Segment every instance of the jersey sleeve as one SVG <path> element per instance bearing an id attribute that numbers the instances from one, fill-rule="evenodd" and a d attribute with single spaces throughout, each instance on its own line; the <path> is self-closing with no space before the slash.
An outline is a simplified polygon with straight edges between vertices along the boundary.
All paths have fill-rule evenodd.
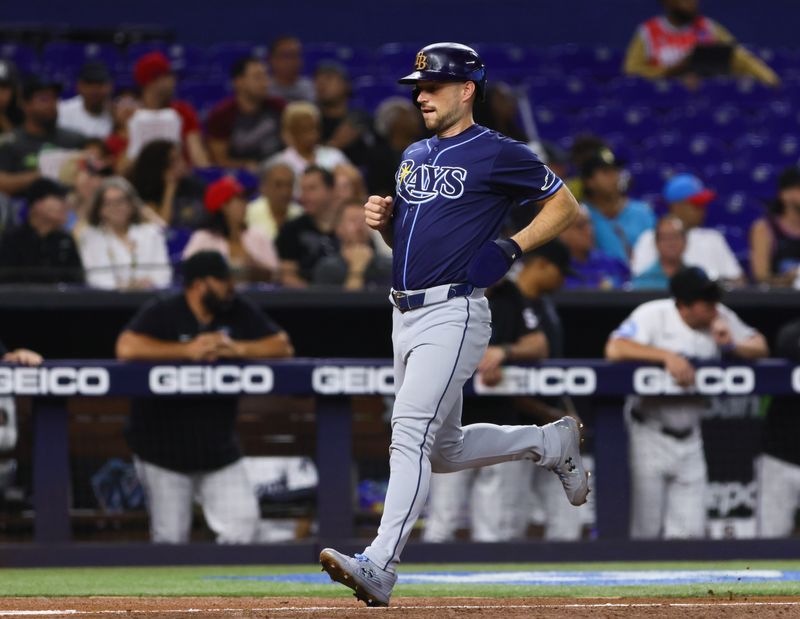
<path id="1" fill-rule="evenodd" d="M 610 339 L 627 339 L 643 345 L 653 345 L 655 331 L 657 326 L 658 318 L 655 313 L 644 307 L 639 307 L 610 335 Z"/>
<path id="2" fill-rule="evenodd" d="M 131 320 L 124 329 L 139 334 L 166 341 L 173 341 L 175 338 L 175 334 L 170 332 L 168 317 L 170 313 L 164 310 L 163 301 L 155 299 L 145 305 Z"/>
<path id="3" fill-rule="evenodd" d="M 748 325 L 741 320 L 736 313 L 724 305 L 720 305 L 719 308 L 720 313 L 727 323 L 731 333 L 734 342 L 739 343 L 757 334 L 757 330 Z"/>
<path id="4" fill-rule="evenodd" d="M 503 144 L 495 160 L 491 175 L 490 183 L 500 191 L 519 201 L 526 200 L 541 201 L 551 196 L 559 190 L 563 184 L 562 180 L 540 161 L 530 148 L 521 143 L 509 141 Z"/>
<path id="5" fill-rule="evenodd" d="M 240 332 L 242 338 L 248 340 L 255 340 L 274 335 L 283 331 L 272 319 L 267 316 L 250 300 L 239 296 L 239 307 L 237 312 Z"/>

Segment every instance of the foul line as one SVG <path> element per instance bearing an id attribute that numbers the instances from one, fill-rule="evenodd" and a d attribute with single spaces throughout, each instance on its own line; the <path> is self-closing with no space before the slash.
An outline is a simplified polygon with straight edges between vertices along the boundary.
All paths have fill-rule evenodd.
<path id="1" fill-rule="evenodd" d="M 78 610 L 74 609 L 54 610 L 0 610 L 0 616 L 41 616 L 103 614 L 153 614 L 176 613 L 194 614 L 200 613 L 255 612 L 329 612 L 362 610 L 370 612 L 381 611 L 385 612 L 415 610 L 485 610 L 526 609 L 530 610 L 553 609 L 622 608 L 679 607 L 684 608 L 727 607 L 799 606 L 800 601 L 768 601 L 722 602 L 610 603 L 529 604 L 525 605 L 407 605 L 386 608 L 348 607 L 342 606 L 282 607 L 217 608 L 159 609 L 137 610 Z"/>

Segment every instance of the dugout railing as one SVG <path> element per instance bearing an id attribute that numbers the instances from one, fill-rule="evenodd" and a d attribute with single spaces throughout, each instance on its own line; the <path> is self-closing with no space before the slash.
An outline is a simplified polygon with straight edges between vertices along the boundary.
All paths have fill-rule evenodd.
<path id="1" fill-rule="evenodd" d="M 33 403 L 32 448 L 32 496 L 34 540 L 31 544 L 0 544 L 0 565 L 256 562 L 310 562 L 324 544 L 357 550 L 363 542 L 354 540 L 353 486 L 350 465 L 352 450 L 352 396 L 392 396 L 392 367 L 388 360 L 321 359 L 296 359 L 284 361 L 219 364 L 124 363 L 104 360 L 52 361 L 36 369 L 0 364 L 0 395 L 31 398 Z M 319 473 L 317 496 L 318 535 L 310 541 L 243 547 L 201 544 L 167 547 L 144 544 L 72 543 L 69 507 L 71 482 L 67 400 L 74 398 L 96 398 L 144 396 L 172 398 L 197 394 L 310 396 L 316 399 L 316 462 Z M 685 542 L 635 542 L 628 539 L 627 445 L 620 396 L 629 394 L 652 395 L 681 395 L 663 368 L 581 359 L 506 367 L 502 384 L 490 389 L 472 380 L 465 387 L 465 394 L 532 396 L 571 396 L 591 398 L 594 414 L 592 426 L 596 497 L 596 539 L 583 542 L 491 544 L 408 545 L 407 560 L 436 560 L 444 555 L 450 560 L 551 560 L 753 558 L 797 557 L 800 552 L 800 540 L 709 540 Z M 753 364 L 702 365 L 698 368 L 695 392 L 706 396 L 784 395 L 800 393 L 800 367 L 772 358 Z"/>

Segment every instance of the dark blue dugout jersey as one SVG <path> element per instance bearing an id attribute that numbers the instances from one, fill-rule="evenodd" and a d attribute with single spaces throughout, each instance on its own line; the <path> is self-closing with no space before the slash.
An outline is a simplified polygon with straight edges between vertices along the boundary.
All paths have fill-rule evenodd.
<path id="1" fill-rule="evenodd" d="M 394 207 L 393 232 L 393 287 L 398 290 L 417 290 L 444 284 L 465 282 L 468 266 L 480 246 L 487 241 L 496 239 L 511 207 L 516 203 L 546 199 L 560 189 L 563 183 L 526 145 L 476 124 L 455 137 L 443 138 L 434 137 L 414 143 L 406 149 L 396 176 L 397 197 Z"/>

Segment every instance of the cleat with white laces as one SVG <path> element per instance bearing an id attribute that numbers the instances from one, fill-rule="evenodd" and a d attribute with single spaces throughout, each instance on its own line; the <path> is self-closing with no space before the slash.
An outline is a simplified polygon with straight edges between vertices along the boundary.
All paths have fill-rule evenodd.
<path id="1" fill-rule="evenodd" d="M 572 505 L 578 506 L 586 503 L 589 491 L 588 480 L 589 475 L 583 464 L 580 452 L 580 445 L 582 440 L 580 436 L 580 429 L 584 425 L 579 423 L 572 417 L 567 416 L 549 425 L 557 431 L 561 444 L 561 454 L 556 465 L 553 466 L 551 470 L 556 473 L 561 481 L 568 499 Z"/>
<path id="2" fill-rule="evenodd" d="M 325 548 L 320 554 L 320 561 L 323 571 L 327 572 L 333 581 L 338 582 L 354 590 L 356 598 L 371 607 L 387 607 L 397 578 L 396 574 L 381 569 L 363 554 L 357 554 L 352 557 L 347 556 L 331 548 Z"/>

